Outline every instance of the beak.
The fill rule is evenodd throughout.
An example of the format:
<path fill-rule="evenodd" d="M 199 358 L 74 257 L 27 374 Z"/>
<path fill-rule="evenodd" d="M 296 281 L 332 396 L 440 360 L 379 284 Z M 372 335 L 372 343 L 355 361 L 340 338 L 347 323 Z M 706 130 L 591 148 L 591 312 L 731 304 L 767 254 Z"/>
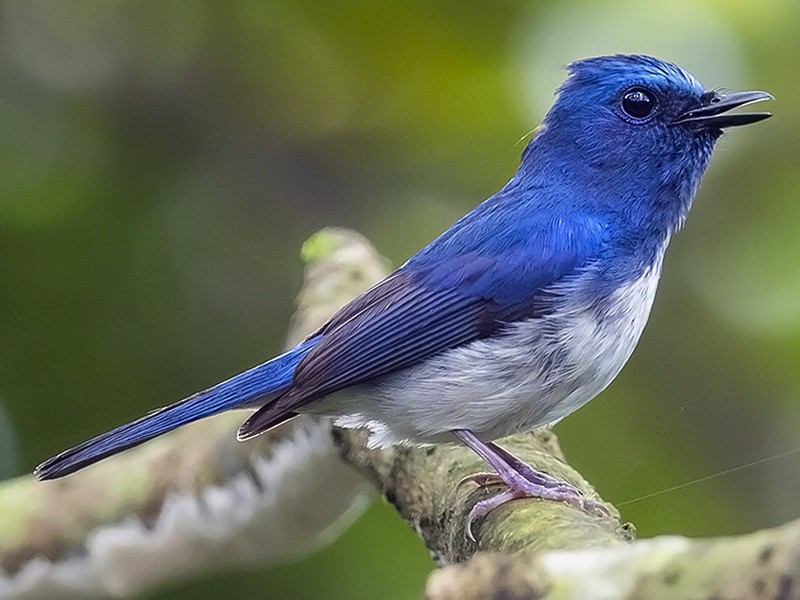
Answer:
<path fill-rule="evenodd" d="M 773 116 L 768 112 L 738 113 L 730 115 L 730 111 L 738 107 L 761 101 L 774 99 L 772 95 L 763 91 L 743 91 L 745 92 L 722 93 L 714 92 L 704 95 L 701 106 L 684 112 L 673 124 L 685 124 L 700 128 L 713 128 L 722 129 L 727 127 L 740 126 L 758 122 Z"/>

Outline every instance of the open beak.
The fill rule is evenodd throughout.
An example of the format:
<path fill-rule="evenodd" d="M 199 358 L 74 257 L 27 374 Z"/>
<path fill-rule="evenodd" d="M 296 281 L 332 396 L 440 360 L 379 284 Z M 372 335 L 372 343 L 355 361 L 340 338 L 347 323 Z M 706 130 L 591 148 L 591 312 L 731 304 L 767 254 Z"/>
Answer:
<path fill-rule="evenodd" d="M 720 129 L 728 127 L 739 126 L 758 122 L 773 116 L 768 112 L 736 113 L 731 115 L 730 111 L 738 107 L 761 101 L 774 99 L 772 95 L 763 91 L 746 91 L 742 92 L 722 93 L 713 92 L 706 96 L 701 106 L 684 112 L 673 124 L 687 124 L 699 128 L 715 128 Z"/>

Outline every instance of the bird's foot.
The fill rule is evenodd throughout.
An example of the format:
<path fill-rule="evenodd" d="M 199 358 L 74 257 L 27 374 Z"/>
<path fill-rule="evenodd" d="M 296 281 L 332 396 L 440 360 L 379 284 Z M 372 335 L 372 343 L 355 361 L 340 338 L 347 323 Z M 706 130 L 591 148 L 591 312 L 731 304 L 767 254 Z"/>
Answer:
<path fill-rule="evenodd" d="M 507 489 L 477 502 L 469 512 L 466 525 L 466 532 L 471 541 L 476 541 L 472 531 L 472 525 L 475 520 L 483 517 L 496 508 L 511 500 L 523 498 L 538 498 L 560 502 L 565 502 L 587 512 L 601 512 L 606 515 L 611 514 L 603 504 L 585 497 L 579 489 L 548 474 L 537 470 L 492 442 L 484 443 L 469 431 L 460 430 L 453 432 L 497 470 L 495 473 L 479 473 L 465 477 L 458 484 L 459 488 L 468 483 L 473 483 L 483 488 L 504 483 Z"/>
<path fill-rule="evenodd" d="M 557 492 L 562 492 L 568 495 L 582 496 L 582 492 L 573 486 L 569 484 L 551 476 L 546 473 L 537 471 L 528 465 L 521 463 L 525 466 L 525 471 L 517 471 L 526 481 L 534 485 L 539 485 L 543 488 Z M 503 485 L 507 483 L 498 473 L 492 472 L 480 472 L 466 476 L 459 481 L 457 485 L 457 490 L 469 484 L 473 484 L 480 488 L 486 488 L 497 485 Z"/>
<path fill-rule="evenodd" d="M 509 481 L 502 478 L 499 474 L 487 473 L 480 473 L 473 476 L 464 477 L 459 484 L 474 483 L 481 487 L 486 487 L 499 484 L 505 484 L 507 488 L 476 503 L 467 515 L 466 532 L 470 540 L 476 541 L 471 527 L 476 520 L 482 518 L 498 507 L 514 499 L 535 498 L 560 502 L 565 502 L 587 512 L 600 512 L 606 515 L 610 514 L 607 508 L 601 503 L 585 497 L 580 490 L 571 485 L 529 468 L 534 473 L 546 479 L 547 483 L 543 485 L 537 481 L 531 481 L 519 474 L 511 477 Z"/>
<path fill-rule="evenodd" d="M 476 541 L 472 530 L 472 526 L 476 519 L 482 518 L 498 507 L 514 499 L 535 498 L 560 502 L 565 502 L 587 512 L 601 512 L 606 515 L 610 513 L 603 504 L 585 497 L 580 490 L 569 484 L 558 480 L 544 473 L 539 472 L 526 465 L 531 472 L 524 475 L 518 472 L 506 479 L 495 473 L 480 473 L 466 477 L 459 482 L 459 486 L 468 483 L 474 483 L 481 487 L 486 487 L 499 484 L 506 484 L 506 489 L 479 501 L 475 504 L 468 514 L 466 525 L 466 533 L 470 540 Z M 529 474 L 535 475 L 534 481 L 527 478 Z"/>

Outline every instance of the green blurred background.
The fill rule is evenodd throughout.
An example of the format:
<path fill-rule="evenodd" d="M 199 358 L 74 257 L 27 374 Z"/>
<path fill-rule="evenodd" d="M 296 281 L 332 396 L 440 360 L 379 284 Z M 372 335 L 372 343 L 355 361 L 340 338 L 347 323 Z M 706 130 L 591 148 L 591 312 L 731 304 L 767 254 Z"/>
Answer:
<path fill-rule="evenodd" d="M 684 232 L 673 242 L 651 321 L 630 364 L 604 395 L 556 428 L 569 458 L 610 501 L 619 503 L 795 448 L 800 438 L 800 48 L 800 4 L 795 0 L 673 0 L 647 3 L 606 0 L 389 3 L 305 1 L 20 2 L 0 3 L 0 477 L 26 473 L 45 457 L 102 430 L 231 375 L 280 349 L 301 277 L 298 249 L 305 238 L 323 225 L 351 226 L 367 235 L 398 264 L 512 176 L 529 132 L 547 109 L 567 61 L 610 52 L 647 52 L 681 63 L 709 86 L 769 90 L 778 98 L 771 121 L 724 136 Z M 336 544 L 296 564 L 213 576 L 152 594 L 147 598 L 418 598 L 431 564 L 421 543 L 382 502 L 377 502 Z M 666 533 L 702 536 L 741 533 L 797 517 L 800 504 L 800 454 L 791 454 L 719 478 L 621 507 L 643 537 Z"/>

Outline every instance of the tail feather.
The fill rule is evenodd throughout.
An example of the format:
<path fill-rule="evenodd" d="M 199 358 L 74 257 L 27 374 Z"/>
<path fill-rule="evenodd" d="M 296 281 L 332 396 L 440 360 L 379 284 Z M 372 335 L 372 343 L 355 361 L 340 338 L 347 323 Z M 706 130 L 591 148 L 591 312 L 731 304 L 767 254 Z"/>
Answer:
<path fill-rule="evenodd" d="M 135 446 L 186 424 L 235 408 L 244 408 L 259 401 L 268 401 L 270 397 L 280 393 L 290 386 L 295 367 L 319 339 L 312 338 L 288 352 L 248 370 L 224 382 L 109 431 L 65 451 L 39 465 L 34 473 L 39 480 L 55 479 L 67 475 L 112 455 Z"/>

